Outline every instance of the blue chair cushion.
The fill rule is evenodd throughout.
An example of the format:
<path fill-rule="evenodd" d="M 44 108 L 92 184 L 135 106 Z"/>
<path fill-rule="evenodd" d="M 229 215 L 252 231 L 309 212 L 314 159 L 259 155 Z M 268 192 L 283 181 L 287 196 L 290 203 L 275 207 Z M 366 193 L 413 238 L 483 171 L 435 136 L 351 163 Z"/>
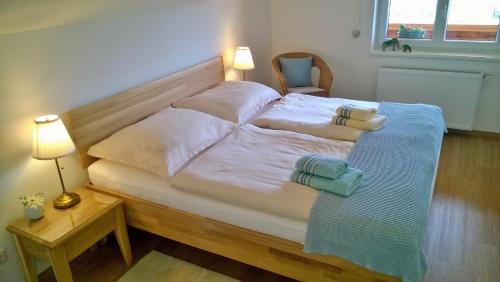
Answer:
<path fill-rule="evenodd" d="M 302 58 L 289 58 L 279 57 L 281 68 L 287 84 L 287 87 L 297 87 L 312 86 L 311 72 L 312 64 L 312 56 L 308 57 Z"/>

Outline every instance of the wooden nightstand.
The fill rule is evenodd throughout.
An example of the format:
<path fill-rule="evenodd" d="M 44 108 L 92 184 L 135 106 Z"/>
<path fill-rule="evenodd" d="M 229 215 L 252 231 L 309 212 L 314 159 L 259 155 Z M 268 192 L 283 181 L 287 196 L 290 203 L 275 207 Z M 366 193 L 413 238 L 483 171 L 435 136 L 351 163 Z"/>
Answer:
<path fill-rule="evenodd" d="M 29 281 L 37 281 L 37 274 L 34 262 L 34 257 L 50 260 L 57 280 L 61 282 L 72 281 L 72 275 L 69 265 L 69 261 L 76 257 L 112 231 L 114 232 L 123 256 L 128 266 L 132 263 L 132 256 L 122 206 L 122 200 L 86 189 L 80 188 L 75 190 L 81 197 L 81 203 L 72 208 L 61 210 L 54 209 L 51 201 L 46 205 L 44 217 L 39 220 L 31 221 L 25 218 L 17 220 L 8 225 L 7 230 L 12 233 L 20 256 L 24 271 Z"/>

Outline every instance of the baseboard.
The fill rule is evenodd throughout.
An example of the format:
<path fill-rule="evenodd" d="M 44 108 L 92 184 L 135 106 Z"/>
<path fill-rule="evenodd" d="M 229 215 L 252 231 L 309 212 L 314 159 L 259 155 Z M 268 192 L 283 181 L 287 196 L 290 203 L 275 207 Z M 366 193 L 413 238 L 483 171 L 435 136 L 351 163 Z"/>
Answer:
<path fill-rule="evenodd" d="M 469 130 L 452 129 L 448 129 L 448 133 L 453 134 L 457 134 L 468 135 L 485 137 L 494 138 L 500 138 L 500 133 L 490 132 L 474 130 L 468 131 Z"/>

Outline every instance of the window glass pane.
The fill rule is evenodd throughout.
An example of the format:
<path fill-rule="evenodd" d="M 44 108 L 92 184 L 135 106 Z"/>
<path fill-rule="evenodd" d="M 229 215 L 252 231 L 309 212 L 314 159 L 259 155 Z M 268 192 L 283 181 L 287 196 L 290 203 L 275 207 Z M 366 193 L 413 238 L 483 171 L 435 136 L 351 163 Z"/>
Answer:
<path fill-rule="evenodd" d="M 496 41 L 497 29 L 499 24 L 500 12 L 500 0 L 450 0 L 450 4 L 448 12 L 448 19 L 445 40 L 460 40 L 483 41 Z"/>
<path fill-rule="evenodd" d="M 413 0 L 391 0 L 389 3 L 389 11 L 387 31 L 386 37 L 389 38 L 397 37 L 401 38 L 424 39 L 431 39 L 433 33 L 437 4 L 437 0 L 421 0 L 417 1 Z"/>

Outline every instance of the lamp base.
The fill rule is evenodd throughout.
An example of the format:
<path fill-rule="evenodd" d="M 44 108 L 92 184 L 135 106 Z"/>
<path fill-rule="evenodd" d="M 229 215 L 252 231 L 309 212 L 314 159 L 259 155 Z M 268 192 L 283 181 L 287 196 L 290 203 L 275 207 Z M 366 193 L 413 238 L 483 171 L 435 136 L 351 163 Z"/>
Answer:
<path fill-rule="evenodd" d="M 81 200 L 79 194 L 75 193 L 67 192 L 65 192 L 62 194 L 53 201 L 53 204 L 54 208 L 59 209 L 65 209 L 70 208 L 79 204 Z"/>

